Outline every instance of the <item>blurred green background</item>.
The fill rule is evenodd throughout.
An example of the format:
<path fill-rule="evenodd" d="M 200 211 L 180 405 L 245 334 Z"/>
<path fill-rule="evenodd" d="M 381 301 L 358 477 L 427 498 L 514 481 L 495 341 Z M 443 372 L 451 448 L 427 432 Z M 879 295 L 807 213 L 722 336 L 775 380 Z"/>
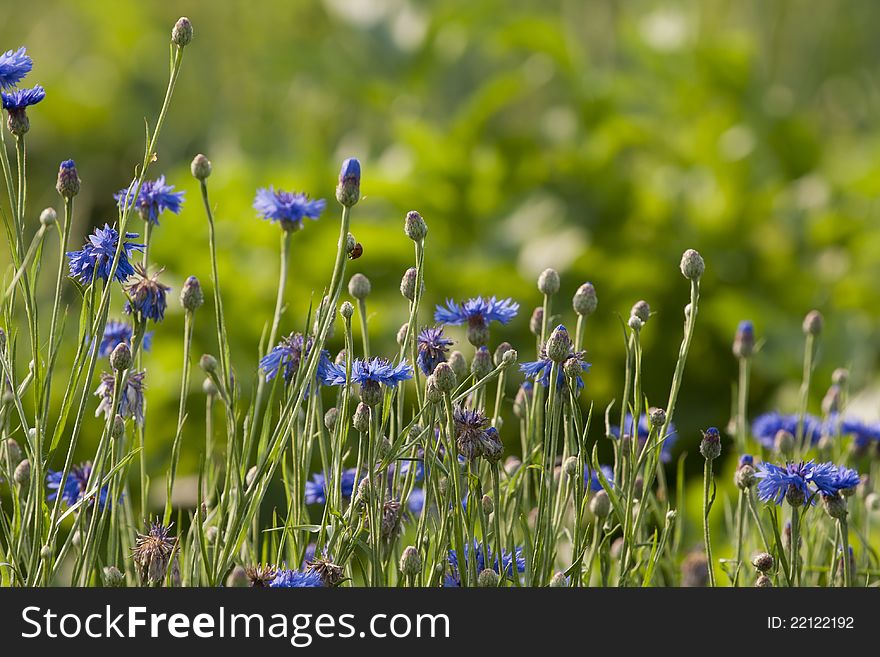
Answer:
<path fill-rule="evenodd" d="M 678 349 L 688 288 L 677 267 L 683 249 L 698 248 L 707 262 L 698 327 L 676 416 L 681 438 L 677 449 L 695 453 L 701 427 L 727 424 L 736 365 L 729 348 L 738 320 L 752 319 L 764 344 L 753 368 L 751 414 L 774 408 L 792 413 L 801 370 L 802 316 L 814 306 L 827 316 L 812 404 L 815 411 L 834 367 L 850 365 L 855 389 L 871 385 L 878 354 L 880 192 L 880 81 L 878 77 L 880 4 L 841 0 L 658 2 L 500 0 L 428 2 L 396 0 L 113 2 L 73 3 L 33 0 L 4 12 L 0 49 L 27 46 L 36 66 L 26 82 L 44 84 L 48 98 L 30 111 L 29 155 L 32 229 L 41 207 L 60 204 L 53 188 L 59 160 L 75 158 L 82 180 L 72 247 L 94 226 L 116 217 L 112 194 L 130 181 L 143 152 L 144 118 L 154 123 L 167 79 L 169 31 L 179 14 L 191 17 L 195 30 L 153 169 L 188 194 L 181 216 L 166 215 L 154 236 L 153 254 L 175 296 L 148 358 L 150 468 L 164 473 L 175 420 L 183 321 L 176 295 L 182 281 L 193 273 L 210 289 L 206 222 L 188 162 L 201 151 L 215 164 L 209 184 L 216 210 L 222 283 L 235 364 L 245 391 L 254 374 L 260 335 L 271 318 L 278 273 L 279 227 L 258 219 L 251 207 L 256 187 L 272 185 L 328 199 L 328 211 L 295 237 L 283 332 L 301 328 L 311 299 L 329 280 L 338 228 L 334 188 L 340 160 L 353 154 L 363 161 L 362 202 L 354 209 L 353 231 L 366 253 L 348 267 L 371 278 L 374 291 L 368 302 L 376 352 L 390 354 L 407 309 L 397 290 L 400 276 L 412 262 L 412 244 L 401 231 L 406 210 L 419 209 L 429 224 L 426 298 L 430 303 L 476 295 L 511 296 L 521 304 L 521 315 L 492 338 L 511 341 L 526 361 L 535 355 L 527 317 L 540 300 L 534 280 L 545 266 L 558 269 L 564 285 L 553 309 L 572 326 L 571 295 L 584 280 L 595 283 L 600 304 L 586 331 L 591 370 L 586 395 L 601 409 L 622 392 L 622 322 L 634 302 L 644 297 L 656 313 L 644 331 L 646 394 L 653 403 L 664 405 Z M 182 470 L 192 473 L 200 446 L 203 399 L 196 370 Z M 217 352 L 210 303 L 197 316 L 195 353 Z M 81 455 L 87 456 L 101 427 L 89 418 Z"/>

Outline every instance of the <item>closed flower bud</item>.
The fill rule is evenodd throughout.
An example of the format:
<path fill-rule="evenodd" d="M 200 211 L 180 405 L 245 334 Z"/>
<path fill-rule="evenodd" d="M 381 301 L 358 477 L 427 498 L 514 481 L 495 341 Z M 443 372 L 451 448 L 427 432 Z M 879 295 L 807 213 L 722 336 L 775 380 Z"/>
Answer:
<path fill-rule="evenodd" d="M 755 484 L 756 480 L 755 475 L 755 468 L 751 465 L 746 464 L 739 467 L 736 471 L 734 477 L 735 485 L 741 490 L 746 490 Z"/>
<path fill-rule="evenodd" d="M 845 519 L 848 513 L 846 499 L 839 494 L 829 495 L 825 495 L 821 495 L 824 510 L 831 518 L 838 519 Z"/>
<path fill-rule="evenodd" d="M 15 466 L 21 461 L 22 455 L 21 450 L 17 442 L 13 439 L 9 438 L 4 441 L 0 442 L 0 464 L 8 464 L 9 469 Z"/>
<path fill-rule="evenodd" d="M 529 323 L 529 328 L 532 334 L 537 337 L 541 336 L 543 325 L 544 312 L 542 307 L 536 307 L 533 311 Z"/>
<path fill-rule="evenodd" d="M 479 572 L 477 579 L 477 586 L 481 588 L 486 588 L 497 587 L 499 578 L 498 574 L 495 570 L 487 568 Z"/>
<path fill-rule="evenodd" d="M 554 588 L 560 588 L 568 586 L 568 582 L 566 577 L 563 572 L 556 572 L 551 579 L 549 583 L 549 587 Z"/>
<path fill-rule="evenodd" d="M 171 39 L 174 44 L 181 48 L 185 47 L 192 41 L 193 35 L 193 27 L 191 21 L 186 17 L 180 17 L 172 29 Z"/>
<path fill-rule="evenodd" d="M 491 515 L 494 511 L 494 503 L 492 499 L 488 494 L 484 494 L 481 499 L 481 504 L 483 513 L 487 516 Z"/>
<path fill-rule="evenodd" d="M 518 356 L 518 352 L 513 349 L 508 349 L 504 354 L 501 364 L 505 367 L 509 367 L 513 365 L 517 362 Z"/>
<path fill-rule="evenodd" d="M 705 270 L 705 264 L 701 255 L 695 249 L 687 249 L 683 254 L 681 259 L 680 266 L 681 271 L 684 277 L 693 281 L 699 280 L 702 276 Z"/>
<path fill-rule="evenodd" d="M 774 438 L 774 447 L 776 452 L 782 455 L 788 455 L 794 450 L 795 437 L 789 432 L 781 428 L 776 434 Z"/>
<path fill-rule="evenodd" d="M 475 347 L 485 346 L 489 341 L 490 334 L 489 327 L 482 323 L 475 323 L 471 322 L 468 326 L 466 335 L 469 342 Z"/>
<path fill-rule="evenodd" d="M 335 428 L 338 418 L 339 413 L 339 409 L 335 407 L 332 407 L 325 413 L 324 418 L 324 423 L 325 427 L 328 431 L 333 432 Z"/>
<path fill-rule="evenodd" d="M 611 503 L 606 491 L 601 490 L 596 492 L 590 500 L 589 505 L 591 512 L 598 518 L 604 519 L 611 513 Z"/>
<path fill-rule="evenodd" d="M 551 334 L 546 343 L 546 349 L 547 357 L 556 363 L 560 363 L 567 359 L 571 352 L 571 339 L 565 327 L 560 324 Z"/>
<path fill-rule="evenodd" d="M 564 373 L 569 379 L 574 380 L 581 376 L 584 371 L 582 367 L 581 362 L 578 358 L 569 358 L 564 361 L 562 369 Z"/>
<path fill-rule="evenodd" d="M 663 408 L 653 407 L 649 409 L 649 418 L 651 425 L 656 428 L 661 428 L 665 424 L 667 417 L 666 412 Z"/>
<path fill-rule="evenodd" d="M 743 320 L 738 325 L 733 344 L 732 352 L 738 358 L 748 358 L 752 356 L 754 351 L 755 341 L 754 327 L 752 322 L 748 320 Z"/>
<path fill-rule="evenodd" d="M 48 207 L 43 210 L 40 215 L 39 220 L 41 225 L 48 228 L 53 225 L 57 222 L 57 213 L 54 208 Z"/>
<path fill-rule="evenodd" d="M 786 492 L 785 498 L 789 505 L 795 508 L 803 506 L 805 501 L 805 494 L 801 489 L 794 485 L 789 485 L 789 486 Z M 789 539 L 790 541 L 790 527 L 788 528 L 789 534 Z"/>
<path fill-rule="evenodd" d="M 361 401 L 358 405 L 352 419 L 353 425 L 356 430 L 362 433 L 366 433 L 369 431 L 371 411 L 369 406 Z"/>
<path fill-rule="evenodd" d="M 462 381 L 466 379 L 468 375 L 468 369 L 467 362 L 462 352 L 454 349 L 449 355 L 447 362 L 456 376 L 457 381 Z"/>
<path fill-rule="evenodd" d="M 219 392 L 214 381 L 210 377 L 206 377 L 203 382 L 202 387 L 204 394 L 211 396 L 216 396 Z"/>
<path fill-rule="evenodd" d="M 760 574 L 757 579 L 755 585 L 758 588 L 769 588 L 773 587 L 772 581 L 766 575 Z"/>
<path fill-rule="evenodd" d="M 593 314 L 597 307 L 597 297 L 594 286 L 588 282 L 580 286 L 573 297 L 572 304 L 574 311 L 581 316 L 588 316 Z"/>
<path fill-rule="evenodd" d="M 20 486 L 25 487 L 30 483 L 31 465 L 29 459 L 23 459 L 15 469 L 13 476 L 14 481 Z"/>
<path fill-rule="evenodd" d="M 119 588 L 125 586 L 125 577 L 121 571 L 115 566 L 108 566 L 103 568 L 102 574 L 102 578 L 104 586 L 112 588 Z"/>
<path fill-rule="evenodd" d="M 348 301 L 344 301 L 340 306 L 339 312 L 343 319 L 348 320 L 352 318 L 354 312 L 354 308 L 352 304 Z"/>
<path fill-rule="evenodd" d="M 122 416 L 117 413 L 114 418 L 113 423 L 111 429 L 111 436 L 114 440 L 118 440 L 124 436 L 125 432 L 125 422 Z"/>
<path fill-rule="evenodd" d="M 848 382 L 849 375 L 849 371 L 845 368 L 836 368 L 832 374 L 832 384 L 840 386 L 845 386 Z"/>
<path fill-rule="evenodd" d="M 550 296 L 554 295 L 559 291 L 560 285 L 560 278 L 558 273 L 553 268 L 548 268 L 541 273 L 538 279 L 537 285 L 540 292 L 546 296 Z"/>
<path fill-rule="evenodd" d="M 218 365 L 217 359 L 213 356 L 209 354 L 203 354 L 200 359 L 199 364 L 201 369 L 206 372 L 210 374 L 216 372 Z"/>
<path fill-rule="evenodd" d="M 132 355 L 131 350 L 126 342 L 121 342 L 115 347 L 110 356 L 110 364 L 113 369 L 118 372 L 124 371 L 130 368 L 132 363 Z"/>
<path fill-rule="evenodd" d="M 181 303 L 185 310 L 191 313 L 194 312 L 204 304 L 204 295 L 199 280 L 194 276 L 189 276 L 185 282 L 181 289 L 180 298 Z"/>
<path fill-rule="evenodd" d="M 568 456 L 563 463 L 563 469 L 566 475 L 570 477 L 576 477 L 578 470 L 578 464 L 579 462 L 577 456 Z"/>
<path fill-rule="evenodd" d="M 709 427 L 703 434 L 699 449 L 706 460 L 713 460 L 719 456 L 721 452 L 721 438 L 719 430 L 714 427 Z"/>
<path fill-rule="evenodd" d="M 414 301 L 416 295 L 417 279 L 417 272 L 416 268 L 408 268 L 405 272 L 401 280 L 400 287 L 400 291 L 403 296 L 410 301 Z M 423 289 L 418 292 L 423 292 Z"/>
<path fill-rule="evenodd" d="M 803 324 L 803 330 L 805 334 L 815 336 L 820 335 L 822 331 L 824 322 L 822 314 L 816 310 L 811 310 L 805 317 Z"/>
<path fill-rule="evenodd" d="M 371 293 L 371 284 L 368 278 L 364 275 L 360 273 L 356 273 L 349 279 L 348 290 L 350 295 L 357 300 L 363 300 Z"/>
<path fill-rule="evenodd" d="M 419 242 L 423 240 L 427 233 L 427 226 L 421 215 L 416 211 L 411 211 L 406 214 L 404 229 L 406 235 L 415 242 Z"/>
<path fill-rule="evenodd" d="M 236 565 L 228 577 L 226 583 L 227 587 L 234 588 L 242 588 L 250 586 L 250 581 L 245 568 L 239 565 Z"/>
<path fill-rule="evenodd" d="M 432 375 L 438 390 L 442 393 L 450 393 L 454 391 L 458 384 L 458 377 L 451 363 L 449 362 L 442 362 L 437 364 Z"/>
<path fill-rule="evenodd" d="M 338 184 L 336 190 L 336 196 L 339 203 L 346 207 L 352 207 L 359 201 L 360 195 L 361 168 L 359 160 L 355 158 L 348 158 L 343 163 L 340 171 Z"/>
<path fill-rule="evenodd" d="M 399 562 L 399 569 L 404 576 L 411 577 L 417 576 L 422 571 L 422 561 L 417 549 L 413 546 L 409 546 L 404 549 Z"/>
<path fill-rule="evenodd" d="M 194 178 L 200 181 L 206 180 L 212 174 L 212 165 L 209 159 L 204 154 L 197 154 L 193 159 L 191 163 L 191 172 Z"/>
<path fill-rule="evenodd" d="M 644 324 L 650 319 L 650 305 L 644 300 L 638 300 L 633 306 L 631 310 L 631 316 L 637 317 Z"/>
<path fill-rule="evenodd" d="M 60 163 L 56 186 L 56 189 L 61 196 L 68 200 L 78 195 L 81 187 L 81 182 L 75 164 L 73 160 L 66 160 Z"/>
<path fill-rule="evenodd" d="M 425 394 L 426 402 L 430 404 L 437 404 L 441 402 L 443 398 L 443 393 L 438 387 L 434 376 L 433 374 L 427 377 L 426 382 Z"/>
<path fill-rule="evenodd" d="M 638 317 L 634 315 L 631 315 L 628 321 L 628 325 L 633 331 L 638 332 L 643 328 L 644 322 Z"/>
<path fill-rule="evenodd" d="M 765 552 L 762 552 L 755 555 L 752 560 L 752 564 L 759 572 L 764 573 L 771 571 L 774 565 L 774 558 L 769 554 Z"/>
<path fill-rule="evenodd" d="M 371 407 L 375 406 L 381 403 L 383 398 L 383 393 L 380 385 L 378 381 L 371 380 L 367 380 L 359 386 L 359 395 L 361 402 Z"/>
<path fill-rule="evenodd" d="M 398 345 L 402 347 L 405 346 L 409 330 L 409 326 L 408 322 L 404 322 L 399 329 L 396 336 L 396 341 Z"/>
<path fill-rule="evenodd" d="M 493 369 L 492 358 L 487 348 L 484 346 L 476 350 L 471 366 L 471 371 L 478 380 L 483 378 L 489 374 Z"/>
<path fill-rule="evenodd" d="M 52 549 L 49 545 L 45 544 L 40 548 L 40 557 L 42 560 L 47 562 L 51 560 L 53 553 Z"/>
<path fill-rule="evenodd" d="M 506 353 L 512 349 L 511 344 L 507 342 L 503 342 L 499 344 L 494 353 L 493 359 L 495 366 L 500 366 Z"/>

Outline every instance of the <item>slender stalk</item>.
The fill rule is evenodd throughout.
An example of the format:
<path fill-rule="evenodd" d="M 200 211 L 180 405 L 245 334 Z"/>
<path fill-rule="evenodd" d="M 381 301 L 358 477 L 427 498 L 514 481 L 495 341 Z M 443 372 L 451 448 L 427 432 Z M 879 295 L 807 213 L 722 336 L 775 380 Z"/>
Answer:
<path fill-rule="evenodd" d="M 177 427 L 172 447 L 170 464 L 167 476 L 166 489 L 166 500 L 163 524 L 167 527 L 171 520 L 173 491 L 179 459 L 184 424 L 186 417 L 186 405 L 188 393 L 190 376 L 191 346 L 192 341 L 194 313 L 187 309 L 184 319 L 184 337 L 183 360 L 180 391 L 179 396 L 179 407 Z"/>
<path fill-rule="evenodd" d="M 703 508 L 703 527 L 704 541 L 707 560 L 708 579 L 710 588 L 716 586 L 714 570 L 714 563 L 712 555 L 709 521 L 709 512 L 711 507 L 710 498 L 710 490 L 713 477 L 713 459 L 706 458 L 704 464 Z"/>

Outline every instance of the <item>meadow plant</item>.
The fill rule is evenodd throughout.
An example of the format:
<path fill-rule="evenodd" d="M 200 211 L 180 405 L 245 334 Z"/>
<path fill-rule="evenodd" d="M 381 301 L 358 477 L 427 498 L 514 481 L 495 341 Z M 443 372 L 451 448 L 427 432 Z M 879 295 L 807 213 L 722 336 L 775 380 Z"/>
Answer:
<path fill-rule="evenodd" d="M 683 328 L 675 368 L 668 374 L 644 367 L 643 337 L 653 329 L 650 303 L 638 300 L 621 326 L 626 354 L 621 393 L 597 422 L 590 396 L 591 323 L 603 321 L 594 284 L 583 282 L 568 305 L 559 298 L 565 277 L 548 267 L 519 299 L 498 297 L 489 282 L 471 298 L 457 301 L 426 285 L 426 266 L 434 266 L 428 246 L 430 222 L 415 210 L 404 215 L 400 237 L 413 243 L 413 260 L 402 274 L 399 302 L 409 318 L 393 340 L 372 335 L 367 305 L 373 287 L 366 275 L 346 271 L 366 250 L 355 238 L 363 168 L 356 157 L 342 162 L 336 188 L 340 231 L 325 286 L 310 305 L 288 299 L 286 282 L 295 274 L 296 235 L 314 221 L 331 221 L 328 201 L 266 185 L 255 192 L 254 214 L 280 228 L 276 305 L 265 310 L 266 331 L 247 367 L 236 370 L 228 339 L 222 280 L 233 275 L 218 268 L 215 209 L 208 192 L 214 164 L 200 153 L 190 163 L 202 200 L 210 271 L 176 272 L 186 283 L 173 294 L 150 250 L 151 239 L 192 202 L 156 169 L 160 137 L 194 30 L 184 17 L 172 29 L 169 81 L 134 180 L 115 194 L 117 217 L 96 223 L 83 239 L 71 234 L 77 197 L 84 185 L 73 159 L 62 160 L 55 183 L 61 206 L 35 213 L 26 203 L 29 181 L 26 136 L 39 128 L 39 103 L 52 101 L 41 86 L 20 87 L 33 66 L 25 47 L 0 55 L 0 85 L 7 130 L 0 147 L 7 205 L 3 213 L 10 258 L 2 303 L 0 433 L 0 581 L 3 585 L 337 587 L 708 586 L 863 586 L 877 584 L 878 565 L 870 524 L 880 504 L 869 482 L 877 480 L 879 426 L 847 416 L 847 373 L 838 369 L 818 416 L 810 415 L 809 398 L 824 320 L 816 310 L 806 315 L 802 380 L 796 408 L 749 418 L 749 378 L 761 348 L 753 322 L 744 319 L 735 329 L 732 351 L 739 364 L 729 435 L 712 426 L 701 432 L 675 413 L 698 323 L 704 274 L 710 265 L 692 248 L 681 256 Z M 150 473 L 144 456 L 145 426 L 150 416 L 150 345 L 175 341 L 162 324 L 170 303 L 183 308 L 179 406 L 175 434 L 167 438 L 167 468 Z M 702 456 L 702 546 L 687 523 L 685 460 Z M 197 444 L 200 455 L 196 504 L 174 505 L 181 451 Z M 197 439 L 186 423 L 195 362 L 203 373 L 206 436 Z M 496 339 L 497 327 L 527 321 L 536 344 L 513 345 Z M 195 321 L 212 324 L 216 341 L 212 354 L 192 353 Z M 94 452 L 83 456 L 80 445 L 89 411 L 102 418 Z M 670 376 L 668 398 L 647 400 L 644 392 L 646 376 Z M 149 488 L 164 478 L 165 503 L 154 509 Z M 49 269 L 52 304 L 44 304 L 36 289 Z M 376 353 L 375 346 L 397 343 L 396 350 Z M 361 341 L 354 341 L 356 314 Z"/>

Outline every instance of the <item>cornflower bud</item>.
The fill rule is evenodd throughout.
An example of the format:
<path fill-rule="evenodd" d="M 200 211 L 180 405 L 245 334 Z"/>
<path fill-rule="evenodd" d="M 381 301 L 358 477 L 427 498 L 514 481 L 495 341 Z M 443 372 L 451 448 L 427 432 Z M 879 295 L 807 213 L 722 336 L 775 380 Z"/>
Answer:
<path fill-rule="evenodd" d="M 67 200 L 69 200 L 78 195 L 81 187 L 81 182 L 75 164 L 73 160 L 66 160 L 61 162 L 57 178 L 56 189 L 61 196 Z"/>
<path fill-rule="evenodd" d="M 398 331 L 396 337 L 396 341 L 398 345 L 402 347 L 405 345 L 409 328 L 408 322 L 404 322 L 401 326 Z"/>
<path fill-rule="evenodd" d="M 817 310 L 811 310 L 805 317 L 803 323 L 803 330 L 805 334 L 815 336 L 813 337 L 820 335 L 822 331 L 824 322 L 822 314 Z"/>
<path fill-rule="evenodd" d="M 342 164 L 339 176 L 339 180 L 336 191 L 336 196 L 339 203 L 346 207 L 352 207 L 359 201 L 360 195 L 361 168 L 359 160 L 355 158 L 348 158 Z"/>
<path fill-rule="evenodd" d="M 218 392 L 219 392 L 214 381 L 210 377 L 206 377 L 203 382 L 202 387 L 203 393 L 209 396 L 217 396 Z"/>
<path fill-rule="evenodd" d="M 193 159 L 191 163 L 191 172 L 194 178 L 200 181 L 206 180 L 212 174 L 212 164 L 206 156 L 202 154 L 197 154 Z"/>
<path fill-rule="evenodd" d="M 115 588 L 125 587 L 125 577 L 121 571 L 115 566 L 108 566 L 103 568 L 102 575 L 103 582 L 106 587 Z"/>
<path fill-rule="evenodd" d="M 699 280 L 702 276 L 705 270 L 705 264 L 701 255 L 695 249 L 687 249 L 683 254 L 681 259 L 680 266 L 681 271 L 684 277 L 690 280 L 695 281 Z"/>
<path fill-rule="evenodd" d="M 590 511 L 598 518 L 603 519 L 609 516 L 611 511 L 611 503 L 606 491 L 604 490 L 600 490 L 595 492 L 589 503 Z"/>
<path fill-rule="evenodd" d="M 594 286 L 588 282 L 581 285 L 576 292 L 573 298 L 572 303 L 573 308 L 578 315 L 583 316 L 588 316 L 594 313 L 597 307 L 597 297 Z"/>
<path fill-rule="evenodd" d="M 477 586 L 481 588 L 486 588 L 497 587 L 499 578 L 497 571 L 487 568 L 478 573 Z"/>
<path fill-rule="evenodd" d="M 540 275 L 537 283 L 538 289 L 543 295 L 548 296 L 554 295 L 559 291 L 560 285 L 560 278 L 558 273 L 553 268 L 547 268 Z"/>
<path fill-rule="evenodd" d="M 709 427 L 703 434 L 699 449 L 706 460 L 713 460 L 719 456 L 721 452 L 721 438 L 718 429 L 714 427 Z"/>
<path fill-rule="evenodd" d="M 533 311 L 529 323 L 529 328 L 531 333 L 537 337 L 541 336 L 543 325 L 544 312 L 542 307 L 536 307 Z"/>
<path fill-rule="evenodd" d="M 481 499 L 481 504 L 483 513 L 488 517 L 490 515 L 494 512 L 494 503 L 492 498 L 488 494 L 484 494 Z"/>
<path fill-rule="evenodd" d="M 356 430 L 362 433 L 367 433 L 369 430 L 371 414 L 371 410 L 369 406 L 363 402 L 359 403 L 353 416 L 353 425 Z"/>
<path fill-rule="evenodd" d="M 53 225 L 57 222 L 57 213 L 54 208 L 48 207 L 41 212 L 39 219 L 41 226 L 48 228 Z"/>
<path fill-rule="evenodd" d="M 493 361 L 496 366 L 500 366 L 506 353 L 512 349 L 512 346 L 507 342 L 503 342 L 499 344 L 494 353 Z"/>
<path fill-rule="evenodd" d="M 415 242 L 419 242 L 423 240 L 427 233 L 427 227 L 426 223 L 420 214 L 416 211 L 411 211 L 406 214 L 404 229 L 406 235 Z"/>
<path fill-rule="evenodd" d="M 20 486 L 25 487 L 29 485 L 31 472 L 31 467 L 29 459 L 23 459 L 16 468 L 13 474 L 14 481 Z"/>
<path fill-rule="evenodd" d="M 489 374 L 493 370 L 492 359 L 487 348 L 483 346 L 476 350 L 474 357 L 472 361 L 471 370 L 474 375 L 478 380 L 483 378 Z"/>
<path fill-rule="evenodd" d="M 760 552 L 753 557 L 752 564 L 759 572 L 764 573 L 769 572 L 774 567 L 774 558 L 769 554 L 765 552 Z"/>
<path fill-rule="evenodd" d="M 466 360 L 462 352 L 454 349 L 449 355 L 447 362 L 456 376 L 457 381 L 462 381 L 468 377 L 468 368 Z"/>
<path fill-rule="evenodd" d="M 771 582 L 770 578 L 763 574 L 758 576 L 754 587 L 761 588 L 769 588 L 773 587 L 772 580 Z"/>
<path fill-rule="evenodd" d="M 180 17 L 172 29 L 171 38 L 172 42 L 179 47 L 182 48 L 186 46 L 192 41 L 193 35 L 193 27 L 191 21 L 186 17 Z"/>
<path fill-rule="evenodd" d="M 344 301 L 340 306 L 339 312 L 342 317 L 346 320 L 350 320 L 353 316 L 354 308 L 352 304 L 348 301 Z"/>
<path fill-rule="evenodd" d="M 577 476 L 578 464 L 578 458 L 575 456 L 568 456 L 563 463 L 563 470 L 567 476 L 572 477 Z"/>
<path fill-rule="evenodd" d="M 409 546 L 404 549 L 399 562 L 399 568 L 402 574 L 408 577 L 414 577 L 421 573 L 422 567 L 422 561 L 417 549 L 413 546 Z"/>
<path fill-rule="evenodd" d="M 458 384 L 458 377 L 451 363 L 449 362 L 442 362 L 437 364 L 433 374 L 431 375 L 438 390 L 442 393 L 450 393 L 454 391 Z"/>
<path fill-rule="evenodd" d="M 203 354 L 200 359 L 199 364 L 201 369 L 207 373 L 211 374 L 216 372 L 218 366 L 218 362 L 216 358 L 209 354 Z"/>
<path fill-rule="evenodd" d="M 638 300 L 633 306 L 631 310 L 631 316 L 637 317 L 644 324 L 650 319 L 650 305 L 644 300 Z"/>
<path fill-rule="evenodd" d="M 443 392 L 438 388 L 434 374 L 428 376 L 426 380 L 425 398 L 427 403 L 432 404 L 437 404 L 441 402 L 443 398 Z"/>
<path fill-rule="evenodd" d="M 251 584 L 249 579 L 245 568 L 239 565 L 236 565 L 226 580 L 227 587 L 234 588 L 240 588 L 247 587 Z"/>
<path fill-rule="evenodd" d="M 789 432 L 784 429 L 780 429 L 776 434 L 774 438 L 774 447 L 776 452 L 782 455 L 788 455 L 794 450 L 795 437 Z"/>
<path fill-rule="evenodd" d="M 549 585 L 550 588 L 558 588 L 567 587 L 568 585 L 567 579 L 563 572 L 556 572 L 551 579 Z"/>
<path fill-rule="evenodd" d="M 754 327 L 752 322 L 748 320 L 743 320 L 738 325 L 733 344 L 732 350 L 734 355 L 738 358 L 747 358 L 751 357 L 754 351 L 755 342 Z"/>
<path fill-rule="evenodd" d="M 348 290 L 350 295 L 357 300 L 363 300 L 371 293 L 371 284 L 368 278 L 364 275 L 360 273 L 356 273 L 349 279 Z"/>
<path fill-rule="evenodd" d="M 406 270 L 401 280 L 400 287 L 400 291 L 403 296 L 410 301 L 414 301 L 416 295 L 417 277 L 417 271 L 414 267 Z M 420 293 L 424 290 L 422 289 Z"/>
<path fill-rule="evenodd" d="M 634 315 L 631 315 L 628 321 L 628 325 L 633 331 L 638 332 L 643 328 L 644 322 L 638 317 Z"/>
<path fill-rule="evenodd" d="M 185 310 L 190 313 L 194 312 L 204 304 L 204 295 L 198 278 L 194 276 L 189 276 L 185 282 L 181 289 L 180 298 L 181 303 Z"/>
<path fill-rule="evenodd" d="M 848 515 L 846 499 L 841 494 L 828 495 L 822 494 L 821 496 L 824 510 L 831 518 L 838 519 L 845 519 Z"/>
<path fill-rule="evenodd" d="M 115 371 L 120 372 L 129 369 L 132 363 L 132 355 L 131 350 L 126 342 L 121 342 L 115 347 L 110 356 L 110 365 Z"/>
<path fill-rule="evenodd" d="M 571 352 L 571 340 L 567 331 L 563 325 L 559 325 L 551 334 L 547 341 L 546 348 L 547 357 L 557 363 L 561 363 L 567 359 Z"/>
<path fill-rule="evenodd" d="M 324 418 L 324 423 L 325 427 L 328 431 L 333 432 L 336 426 L 337 420 L 338 420 L 339 410 L 337 407 L 332 407 L 325 413 Z"/>

